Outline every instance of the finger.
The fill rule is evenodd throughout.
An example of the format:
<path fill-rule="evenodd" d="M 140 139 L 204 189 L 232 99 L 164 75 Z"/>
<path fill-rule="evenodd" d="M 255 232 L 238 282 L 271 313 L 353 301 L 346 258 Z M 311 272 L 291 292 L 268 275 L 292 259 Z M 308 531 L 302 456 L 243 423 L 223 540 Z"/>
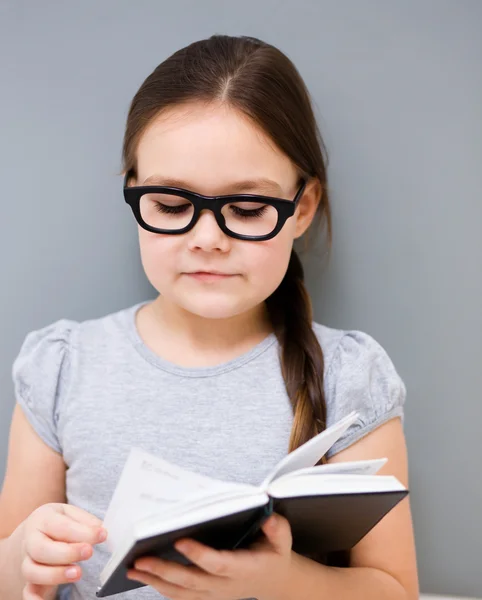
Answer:
<path fill-rule="evenodd" d="M 285 554 L 291 550 L 292 544 L 292 538 L 291 529 L 288 520 L 284 517 L 278 514 L 273 514 L 262 524 L 262 529 L 269 541 L 275 551 L 281 554 Z"/>
<path fill-rule="evenodd" d="M 60 504 L 61 510 L 65 515 L 81 523 L 95 527 L 100 527 L 103 523 L 101 519 L 79 507 L 69 504 Z"/>
<path fill-rule="evenodd" d="M 209 591 L 212 587 L 212 576 L 207 574 L 201 569 L 197 567 L 181 565 L 172 561 L 162 560 L 156 557 L 144 557 L 135 561 L 134 567 L 137 572 L 146 572 L 165 581 L 189 590 L 200 591 Z"/>
<path fill-rule="evenodd" d="M 180 598 L 186 593 L 186 589 L 158 578 L 154 575 L 133 569 L 127 571 L 127 577 L 150 586 L 162 595 L 168 598 Z"/>
<path fill-rule="evenodd" d="M 185 539 L 177 542 L 174 545 L 176 549 L 185 556 L 195 565 L 199 567 L 204 571 L 212 575 L 224 577 L 229 577 L 233 575 L 236 569 L 236 565 L 234 555 L 235 553 L 231 551 L 219 551 L 194 540 L 190 539 Z"/>
<path fill-rule="evenodd" d="M 53 540 L 41 531 L 37 530 L 31 533 L 27 538 L 26 543 L 26 552 L 34 562 L 55 566 L 56 565 L 68 565 L 75 562 L 89 559 L 93 553 L 93 549 L 91 545 L 86 543 L 69 543 Z"/>
<path fill-rule="evenodd" d="M 81 569 L 79 565 L 53 566 L 45 565 L 34 562 L 29 556 L 26 556 L 22 563 L 21 571 L 24 578 L 27 582 L 39 585 L 55 586 L 62 583 L 66 583 L 78 580 L 81 575 Z"/>
<path fill-rule="evenodd" d="M 96 544 L 105 541 L 105 535 L 101 537 L 100 533 L 103 529 L 102 527 L 89 525 L 78 521 L 65 514 L 59 513 L 55 513 L 54 515 L 50 514 L 47 518 L 40 522 L 39 529 L 46 535 L 55 540 L 67 542 L 83 542 L 91 544 Z"/>

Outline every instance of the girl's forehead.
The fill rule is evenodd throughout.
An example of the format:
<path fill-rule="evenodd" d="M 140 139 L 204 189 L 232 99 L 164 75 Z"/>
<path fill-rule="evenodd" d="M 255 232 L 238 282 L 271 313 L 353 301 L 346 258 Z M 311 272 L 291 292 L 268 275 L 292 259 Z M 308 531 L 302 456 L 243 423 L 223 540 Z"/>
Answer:
<path fill-rule="evenodd" d="M 296 174 L 296 169 L 292 162 L 273 142 L 266 133 L 238 111 L 221 106 L 196 106 L 172 108 L 160 115 L 148 125 L 139 142 L 137 150 L 137 157 L 139 181 L 158 174 L 175 179 L 189 179 L 198 180 L 203 173 L 207 179 L 219 181 L 220 177 L 230 183 L 250 179 L 272 179 L 282 188 L 290 185 Z"/>
<path fill-rule="evenodd" d="M 269 138 L 264 131 L 237 110 L 222 107 L 196 106 L 172 108 L 151 121 L 143 133 L 139 146 L 154 146 L 171 151 L 181 149 L 185 151 L 194 150 L 215 150 L 220 149 L 224 151 L 237 152 L 241 154 L 245 146 L 249 147 L 253 153 L 279 153 L 277 147 Z"/>

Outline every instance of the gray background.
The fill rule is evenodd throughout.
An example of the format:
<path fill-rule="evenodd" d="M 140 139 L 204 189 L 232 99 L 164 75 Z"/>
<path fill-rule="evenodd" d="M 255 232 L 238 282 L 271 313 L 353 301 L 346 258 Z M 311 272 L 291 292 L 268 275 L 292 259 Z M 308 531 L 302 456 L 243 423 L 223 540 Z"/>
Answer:
<path fill-rule="evenodd" d="M 391 0 L 195 2 L 87 0 L 80 2 L 0 1 L 0 166 L 1 177 L 0 262 L 2 343 L 0 347 L 0 481 L 4 472 L 9 424 L 14 402 L 10 368 L 25 333 L 61 317 L 81 319 L 99 316 L 155 295 L 140 267 L 135 224 L 121 194 L 120 149 L 128 103 L 145 76 L 168 55 L 191 41 L 217 33 L 254 35 L 277 45 L 293 59 L 310 88 L 330 156 L 329 170 L 335 225 L 334 251 L 327 270 L 318 249 L 307 262 L 309 286 L 314 298 L 316 318 L 329 325 L 367 330 L 386 347 L 407 385 L 406 429 L 411 465 L 411 489 L 422 591 L 482 596 L 481 544 L 482 524 L 481 437 L 482 335 L 482 202 L 482 2 L 478 0 Z"/>

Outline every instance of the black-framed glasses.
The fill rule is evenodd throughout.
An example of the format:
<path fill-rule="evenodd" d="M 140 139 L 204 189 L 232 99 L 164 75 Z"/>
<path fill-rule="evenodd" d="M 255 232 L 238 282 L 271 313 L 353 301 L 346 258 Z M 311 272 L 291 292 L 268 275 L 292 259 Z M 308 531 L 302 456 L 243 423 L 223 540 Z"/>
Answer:
<path fill-rule="evenodd" d="M 124 179 L 124 199 L 130 206 L 139 225 L 150 232 L 166 234 L 182 234 L 193 228 L 199 218 L 201 211 L 206 209 L 212 211 L 221 230 L 229 236 L 240 240 L 262 241 L 270 239 L 277 235 L 284 225 L 287 219 L 293 215 L 308 181 L 304 178 L 294 198 L 290 200 L 255 194 L 236 194 L 217 196 L 206 196 L 181 188 L 155 185 L 127 187 L 127 173 Z"/>

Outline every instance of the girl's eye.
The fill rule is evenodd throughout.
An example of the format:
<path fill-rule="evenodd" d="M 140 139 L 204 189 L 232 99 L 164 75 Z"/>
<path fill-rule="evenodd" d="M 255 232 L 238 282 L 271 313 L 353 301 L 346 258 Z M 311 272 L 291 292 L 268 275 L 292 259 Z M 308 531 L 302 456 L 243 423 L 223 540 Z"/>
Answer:
<path fill-rule="evenodd" d="M 157 202 L 155 204 L 157 211 L 163 214 L 180 214 L 187 211 L 191 208 L 191 203 L 187 203 L 179 205 L 167 205 Z"/>
<path fill-rule="evenodd" d="M 269 207 L 268 205 L 262 205 L 256 208 L 244 208 L 239 205 L 235 204 L 231 204 L 229 208 L 232 213 L 237 217 L 249 219 L 250 218 L 260 218 L 265 215 Z"/>
<path fill-rule="evenodd" d="M 163 229 L 181 229 L 188 225 L 194 213 L 194 208 L 191 202 L 183 197 L 165 194 L 155 193 L 151 193 L 141 196 L 139 208 L 143 221 L 154 228 Z"/>

